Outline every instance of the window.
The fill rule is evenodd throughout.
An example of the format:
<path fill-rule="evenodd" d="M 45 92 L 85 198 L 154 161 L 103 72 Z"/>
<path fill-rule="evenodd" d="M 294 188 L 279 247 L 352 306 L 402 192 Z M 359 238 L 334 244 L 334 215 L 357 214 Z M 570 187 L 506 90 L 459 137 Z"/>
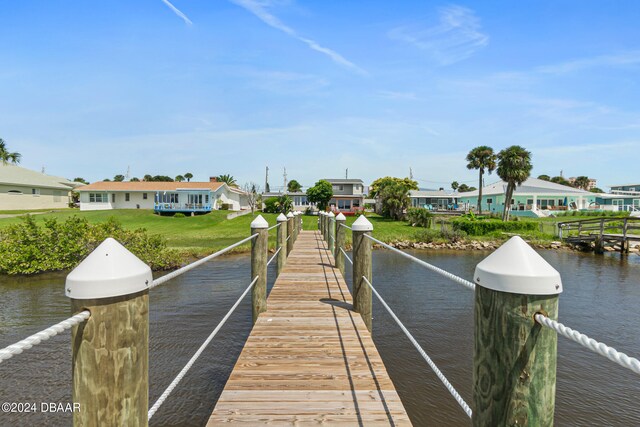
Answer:
<path fill-rule="evenodd" d="M 351 200 L 346 200 L 340 199 L 337 201 L 337 205 L 338 209 L 343 210 L 350 210 L 351 208 Z"/>
<path fill-rule="evenodd" d="M 525 204 L 529 205 L 533 205 L 533 199 L 527 199 L 527 203 Z"/>
<path fill-rule="evenodd" d="M 205 195 L 205 204 L 208 204 L 209 202 L 209 195 L 207 195 L 209 194 Z"/>
<path fill-rule="evenodd" d="M 113 193 L 111 194 L 112 198 L 111 199 L 112 203 L 115 203 L 115 193 Z"/>
<path fill-rule="evenodd" d="M 485 203 L 490 204 L 494 203 L 493 202 L 493 199 L 491 198 L 487 198 L 487 202 Z"/>
<path fill-rule="evenodd" d="M 61 202 L 62 198 L 62 192 L 58 190 L 57 190 L 53 192 L 53 201 L 56 202 Z"/>
<path fill-rule="evenodd" d="M 32 188 L 31 190 L 31 194 L 35 196 L 39 196 L 40 194 L 40 189 L 36 188 Z"/>
<path fill-rule="evenodd" d="M 103 193 L 90 193 L 89 196 L 89 202 L 92 203 L 106 203 L 108 199 L 107 194 Z"/>
<path fill-rule="evenodd" d="M 148 196 L 147 197 L 147 193 L 143 193 L 142 197 L 143 195 L 143 200 L 147 200 Z"/>
<path fill-rule="evenodd" d="M 130 201 L 130 193 L 125 193 L 125 201 L 128 201 L 126 202 Z"/>

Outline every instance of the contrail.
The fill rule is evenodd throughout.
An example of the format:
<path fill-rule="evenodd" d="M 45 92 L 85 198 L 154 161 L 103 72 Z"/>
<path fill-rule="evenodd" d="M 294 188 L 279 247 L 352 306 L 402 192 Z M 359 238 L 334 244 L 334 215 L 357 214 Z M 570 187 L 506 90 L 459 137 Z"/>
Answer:
<path fill-rule="evenodd" d="M 293 29 L 285 24 L 265 9 L 265 5 L 254 0 L 229 0 L 233 3 L 252 13 L 266 24 L 289 35 L 290 36 L 306 44 L 311 49 L 326 55 L 335 62 L 356 72 L 362 75 L 369 74 L 364 70 L 348 60 L 338 53 L 328 48 L 322 46 L 313 40 L 301 36 Z"/>
<path fill-rule="evenodd" d="M 168 6 L 175 14 L 184 20 L 186 24 L 191 25 L 193 24 L 191 20 L 183 13 L 173 5 L 170 1 L 166 0 L 161 0 L 164 4 Z"/>

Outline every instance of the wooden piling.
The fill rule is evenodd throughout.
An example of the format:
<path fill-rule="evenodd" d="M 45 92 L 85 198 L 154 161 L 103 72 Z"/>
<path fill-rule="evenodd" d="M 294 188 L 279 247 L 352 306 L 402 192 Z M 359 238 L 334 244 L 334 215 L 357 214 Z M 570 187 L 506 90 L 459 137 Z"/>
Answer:
<path fill-rule="evenodd" d="M 474 344 L 472 426 L 552 426 L 554 417 L 557 351 L 557 333 L 538 324 L 533 317 L 539 312 L 552 319 L 558 319 L 558 294 L 561 290 L 560 275 L 519 238 L 518 248 L 506 248 L 489 268 L 479 274 L 482 264 L 510 244 L 510 240 L 476 267 L 476 282 L 474 316 L 475 335 Z M 529 261 L 520 263 L 518 258 L 529 257 Z M 529 270 L 525 272 L 524 266 L 528 266 Z M 522 292 L 528 288 L 527 294 Z"/>
<path fill-rule="evenodd" d="M 335 214 L 331 211 L 328 216 L 328 231 L 327 233 L 328 237 L 327 239 L 328 249 L 335 258 Z"/>
<path fill-rule="evenodd" d="M 291 252 L 293 248 L 294 243 L 293 232 L 293 216 L 291 212 L 290 212 L 285 216 L 287 217 L 287 221 L 286 225 L 287 229 L 287 250 L 286 252 L 288 257 Z"/>
<path fill-rule="evenodd" d="M 280 225 L 277 228 L 277 250 L 279 250 L 276 261 L 277 276 L 279 276 L 283 269 L 286 263 L 287 255 L 287 244 L 286 240 L 287 232 L 287 219 L 285 215 L 281 214 L 277 218 L 277 223 Z"/>
<path fill-rule="evenodd" d="M 346 224 L 346 219 L 343 214 L 339 214 L 336 218 L 336 237 L 335 256 L 334 254 L 336 269 L 337 267 L 344 277 L 345 271 L 345 258 L 343 252 L 340 250 L 345 248 L 345 242 L 346 230 L 341 224 Z"/>
<path fill-rule="evenodd" d="M 371 234 L 373 227 L 365 216 L 360 216 L 354 223 L 352 227 L 353 263 L 353 300 L 354 310 L 360 314 L 369 331 L 372 331 L 372 293 L 371 289 L 364 280 L 363 275 L 371 282 L 372 278 L 372 241 L 365 236 Z"/>
<path fill-rule="evenodd" d="M 260 313 L 266 311 L 266 290 L 267 268 L 268 232 L 268 224 L 260 214 L 251 224 L 251 235 L 258 233 L 256 238 L 252 239 L 251 252 L 251 275 L 250 280 L 252 281 L 259 276 L 252 289 L 252 317 L 254 325 L 257 320 Z"/>
<path fill-rule="evenodd" d="M 75 426 L 120 425 L 147 427 L 148 423 L 148 371 L 149 303 L 148 288 L 153 280 L 150 268 L 112 238 L 108 238 L 67 276 L 65 287 L 66 295 L 71 297 L 71 307 L 73 314 L 88 309 L 91 313 L 88 320 L 73 327 L 71 333 L 72 362 L 72 396 L 74 404 L 79 404 L 80 411 L 73 411 L 73 422 Z"/>

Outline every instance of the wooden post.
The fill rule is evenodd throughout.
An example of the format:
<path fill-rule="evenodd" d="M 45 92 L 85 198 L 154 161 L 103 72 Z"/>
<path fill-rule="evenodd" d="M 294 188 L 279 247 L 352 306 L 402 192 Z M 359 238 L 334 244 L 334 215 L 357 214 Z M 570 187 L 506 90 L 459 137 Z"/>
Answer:
<path fill-rule="evenodd" d="M 323 211 L 322 213 L 321 220 L 321 233 L 324 241 L 325 239 L 326 241 L 326 212 Z"/>
<path fill-rule="evenodd" d="M 71 299 L 72 313 L 88 310 L 92 313 L 87 321 L 73 327 L 71 333 L 72 355 L 72 395 L 74 404 L 79 404 L 80 410 L 73 413 L 73 421 L 75 426 L 100 425 L 148 426 L 148 338 L 149 334 L 148 311 L 148 288 L 153 280 L 150 268 L 115 240 L 109 237 L 66 277 L 65 292 Z"/>
<path fill-rule="evenodd" d="M 252 289 L 252 313 L 253 325 L 257 321 L 259 314 L 266 311 L 266 291 L 268 240 L 268 222 L 259 214 L 251 224 L 251 235 L 258 233 L 257 237 L 251 240 L 251 275 L 250 280 L 252 281 L 259 276 Z"/>
<path fill-rule="evenodd" d="M 297 239 L 298 235 L 297 215 L 297 214 L 293 212 L 292 213 L 293 217 L 292 218 L 292 226 L 293 237 L 292 237 L 294 244 Z"/>
<path fill-rule="evenodd" d="M 558 294 L 562 292 L 561 275 L 518 236 L 512 238 L 487 258 L 477 265 L 474 277 L 476 285 L 474 315 L 475 332 L 474 347 L 472 426 L 552 426 L 554 417 L 557 351 L 557 333 L 538 324 L 533 317 L 539 312 L 554 320 L 558 317 Z"/>
<path fill-rule="evenodd" d="M 345 216 L 340 212 L 336 217 L 336 236 L 335 240 L 336 244 L 335 249 L 335 256 L 334 254 L 336 269 L 337 267 L 344 277 L 345 271 L 345 260 L 344 255 L 340 249 L 344 249 L 345 245 L 345 228 L 340 225 L 345 224 L 346 220 Z"/>
<path fill-rule="evenodd" d="M 363 280 L 364 275 L 371 283 L 372 273 L 372 241 L 364 236 L 369 235 L 374 228 L 363 214 L 352 225 L 353 265 L 353 302 L 354 310 L 360 314 L 370 332 L 372 331 L 372 292 L 370 288 Z"/>
<path fill-rule="evenodd" d="M 293 214 L 290 212 L 286 215 L 287 219 L 287 258 L 291 252 L 293 248 L 294 241 L 293 234 Z"/>
<path fill-rule="evenodd" d="M 335 257 L 335 215 L 332 211 L 328 215 L 328 227 L 327 236 L 328 236 L 327 240 L 328 248 L 332 255 Z"/>
<path fill-rule="evenodd" d="M 286 263 L 287 253 L 287 244 L 286 240 L 287 232 L 287 218 L 284 214 L 280 213 L 276 220 L 279 225 L 277 228 L 277 246 L 280 250 L 278 253 L 276 261 L 277 263 L 277 276 L 279 276 L 284 267 Z"/>

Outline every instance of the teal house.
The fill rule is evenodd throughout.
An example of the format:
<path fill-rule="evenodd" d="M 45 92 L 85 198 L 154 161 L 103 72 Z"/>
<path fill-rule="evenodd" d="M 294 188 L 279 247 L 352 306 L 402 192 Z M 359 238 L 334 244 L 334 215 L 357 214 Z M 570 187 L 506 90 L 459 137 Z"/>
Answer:
<path fill-rule="evenodd" d="M 505 202 L 509 203 L 512 215 L 535 217 L 546 216 L 553 211 L 582 210 L 597 208 L 597 194 L 547 181 L 534 178 L 529 178 L 514 190 L 513 198 L 509 201 L 505 201 L 507 182 L 501 181 L 482 187 L 482 211 L 499 214 L 503 211 Z M 478 197 L 478 191 L 459 193 L 458 203 L 466 208 L 477 211 Z"/>
<path fill-rule="evenodd" d="M 625 184 L 623 185 L 614 185 L 610 187 L 611 189 L 610 193 L 604 194 L 599 194 L 597 198 L 597 202 L 603 210 L 613 210 L 635 212 L 640 212 L 640 184 Z"/>

